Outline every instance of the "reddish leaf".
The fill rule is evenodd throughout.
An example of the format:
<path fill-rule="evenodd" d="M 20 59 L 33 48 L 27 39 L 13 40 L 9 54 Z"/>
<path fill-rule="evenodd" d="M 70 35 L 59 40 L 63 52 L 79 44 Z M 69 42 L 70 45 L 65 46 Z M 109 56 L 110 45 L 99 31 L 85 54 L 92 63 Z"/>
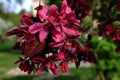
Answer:
<path fill-rule="evenodd" d="M 22 32 L 22 29 L 27 29 L 29 27 L 27 25 L 23 25 L 19 27 L 15 27 L 7 31 L 3 37 L 4 38 L 14 35 L 19 34 L 19 32 Z M 23 30 L 23 32 L 24 32 L 24 31 Z"/>
<path fill-rule="evenodd" d="M 31 57 L 37 54 L 43 50 L 45 48 L 46 44 L 47 43 L 41 43 L 37 40 L 33 40 L 35 41 L 28 42 L 25 46 L 24 51 L 25 56 L 27 57 Z"/>

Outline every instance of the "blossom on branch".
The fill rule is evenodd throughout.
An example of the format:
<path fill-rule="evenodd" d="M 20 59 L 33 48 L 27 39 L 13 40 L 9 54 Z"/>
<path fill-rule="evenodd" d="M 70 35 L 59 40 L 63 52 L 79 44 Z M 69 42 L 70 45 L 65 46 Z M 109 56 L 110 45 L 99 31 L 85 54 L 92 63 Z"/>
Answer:
<path fill-rule="evenodd" d="M 58 75 L 60 70 L 58 66 L 61 66 L 61 69 L 63 73 L 68 72 L 69 70 L 68 62 L 70 61 L 71 62 L 76 64 L 76 66 L 77 68 L 82 60 L 87 61 L 92 63 L 96 61 L 96 56 L 92 53 L 88 53 L 90 52 L 90 48 L 88 45 L 84 44 L 81 46 L 82 45 L 78 43 L 76 39 L 81 38 L 82 34 L 79 30 L 80 23 L 82 20 L 89 12 L 90 11 L 88 7 L 89 4 L 83 0 L 79 0 L 79 3 L 75 3 L 76 7 L 75 12 L 72 10 L 70 4 L 68 7 L 68 4 L 66 0 L 63 0 L 60 10 L 58 10 L 58 8 L 55 4 L 51 5 L 49 9 L 45 6 L 41 6 L 37 7 L 37 13 L 36 17 L 34 17 L 27 13 L 24 13 L 21 19 L 22 26 L 17 27 L 13 28 L 6 33 L 5 36 L 5 37 L 13 35 L 16 35 L 18 38 L 18 42 L 15 44 L 14 49 L 18 49 L 22 51 L 22 53 L 24 56 L 24 58 L 19 58 L 19 60 L 15 62 L 18 63 L 20 63 L 19 66 L 20 69 L 25 72 L 29 72 L 27 73 L 30 74 L 34 71 L 35 71 L 39 74 L 43 72 L 44 71 L 49 72 L 56 76 Z M 111 31 L 109 32 L 110 29 L 108 27 L 108 31 L 107 33 L 108 35 L 112 33 Z M 82 8 L 84 5 L 85 9 Z"/>

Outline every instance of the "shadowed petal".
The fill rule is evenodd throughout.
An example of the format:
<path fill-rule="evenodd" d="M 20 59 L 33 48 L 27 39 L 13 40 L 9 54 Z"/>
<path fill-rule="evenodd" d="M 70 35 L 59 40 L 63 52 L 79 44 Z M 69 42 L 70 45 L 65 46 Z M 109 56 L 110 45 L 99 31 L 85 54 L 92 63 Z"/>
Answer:
<path fill-rule="evenodd" d="M 23 29 L 27 29 L 28 28 L 27 25 L 23 25 L 19 27 L 15 27 L 7 31 L 3 37 L 4 38 L 8 37 L 9 36 L 16 35 L 22 32 L 22 33 L 25 32 L 25 33 L 27 32 Z"/>
<path fill-rule="evenodd" d="M 36 56 L 32 58 L 31 57 L 32 62 L 37 63 L 42 63 L 46 62 L 46 58 L 42 56 Z"/>
<path fill-rule="evenodd" d="M 69 25 L 71 26 L 62 26 L 63 31 L 67 34 L 74 35 L 78 35 L 78 32 L 77 34 L 78 29 L 76 27 Z"/>
<path fill-rule="evenodd" d="M 64 32 L 61 32 L 61 33 L 57 31 L 53 31 L 52 33 L 52 37 L 55 42 L 60 42 L 66 39 L 66 36 Z"/>
<path fill-rule="evenodd" d="M 33 25 L 29 26 L 29 27 L 28 31 L 33 34 L 38 33 L 36 32 L 40 31 L 43 26 L 43 24 L 39 22 L 34 23 Z"/>
<path fill-rule="evenodd" d="M 64 44 L 63 40 L 62 42 L 55 42 L 49 43 L 49 47 L 53 48 L 62 46 Z"/>
<path fill-rule="evenodd" d="M 28 43 L 24 46 L 22 47 L 24 47 L 23 51 L 26 58 L 28 57 L 32 57 L 39 53 L 40 52 L 45 48 L 46 44 L 47 43 L 40 43 L 38 40 L 34 40 L 34 41 Z"/>

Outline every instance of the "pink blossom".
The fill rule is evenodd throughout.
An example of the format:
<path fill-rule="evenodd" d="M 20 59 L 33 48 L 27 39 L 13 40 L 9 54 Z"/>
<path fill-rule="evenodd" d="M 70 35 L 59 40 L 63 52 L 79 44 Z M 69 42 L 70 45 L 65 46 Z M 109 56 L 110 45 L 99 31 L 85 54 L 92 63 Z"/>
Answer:
<path fill-rule="evenodd" d="M 32 16 L 30 14 L 26 13 L 24 13 L 21 19 L 22 24 L 25 25 L 31 25 L 32 24 L 32 20 L 31 22 L 32 19 Z"/>

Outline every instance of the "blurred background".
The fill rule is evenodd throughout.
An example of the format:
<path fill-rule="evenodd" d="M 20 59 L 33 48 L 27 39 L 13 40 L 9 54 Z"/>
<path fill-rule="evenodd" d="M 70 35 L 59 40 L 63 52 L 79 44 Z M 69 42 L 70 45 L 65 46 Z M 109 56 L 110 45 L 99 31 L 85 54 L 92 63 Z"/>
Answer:
<path fill-rule="evenodd" d="M 92 48 L 98 56 L 97 55 L 97 60 L 98 60 L 96 64 L 91 64 L 87 62 L 81 62 L 80 66 L 77 70 L 74 65 L 75 64 L 69 64 L 70 69 L 68 73 L 62 74 L 64 73 L 60 73 L 60 75 L 56 77 L 55 77 L 50 74 L 45 72 L 39 75 L 28 75 L 17 68 L 19 66 L 15 64 L 13 63 L 19 58 L 17 57 L 22 56 L 20 51 L 14 50 L 12 50 L 12 48 L 16 41 L 17 40 L 15 36 L 10 37 L 5 39 L 1 39 L 0 42 L 0 80 L 120 80 L 120 54 L 117 54 L 115 51 L 116 47 L 113 43 L 112 39 L 108 38 L 110 39 L 102 38 L 98 37 L 97 32 L 96 34 L 96 29 L 92 29 L 91 27 L 95 27 L 96 25 L 96 19 L 93 19 L 91 15 L 88 15 L 85 19 L 82 24 L 85 26 L 87 26 L 93 34 L 94 35 L 91 41 L 91 46 Z M 33 13 L 34 8 L 38 5 L 38 2 L 36 2 L 40 0 L 0 0 L 0 38 L 2 38 L 2 37 L 5 33 L 7 31 L 12 27 L 21 25 L 20 20 L 21 17 L 24 12 L 28 12 L 33 15 L 35 15 L 35 13 Z M 59 6 L 61 5 L 61 1 L 63 0 L 41 0 L 41 4 L 45 4 L 48 6 L 53 3 Z M 99 6 L 100 1 L 101 0 L 96 0 L 96 2 Z M 107 0 L 103 0 L 104 3 Z M 86 34 L 90 33 L 91 32 L 87 32 Z M 96 7 L 95 5 L 94 7 Z"/>

